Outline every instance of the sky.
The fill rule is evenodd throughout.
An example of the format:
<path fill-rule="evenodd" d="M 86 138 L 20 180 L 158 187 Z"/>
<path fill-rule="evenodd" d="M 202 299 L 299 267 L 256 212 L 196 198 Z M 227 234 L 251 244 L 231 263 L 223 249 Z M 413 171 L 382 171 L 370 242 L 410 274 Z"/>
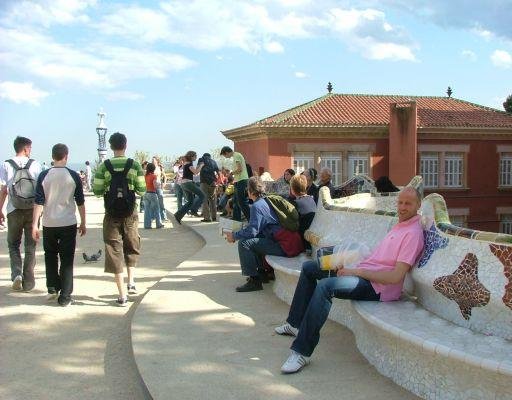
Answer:
<path fill-rule="evenodd" d="M 200 154 L 230 143 L 220 131 L 245 125 L 324 95 L 328 81 L 333 83 L 335 93 L 354 93 L 445 96 L 448 85 L 453 89 L 452 97 L 503 110 L 502 103 L 512 92 L 512 0 L 362 0 L 358 1 L 308 0 L 186 0 L 182 1 L 30 0 L 0 0 L 0 160 L 12 156 L 12 142 L 17 134 L 33 140 L 32 157 L 49 162 L 52 144 L 64 142 L 70 147 L 70 163 L 80 163 L 97 158 L 97 113 L 102 109 L 106 114 L 108 134 L 119 131 L 128 136 L 128 155 L 138 150 L 171 158 L 193 149 Z"/>

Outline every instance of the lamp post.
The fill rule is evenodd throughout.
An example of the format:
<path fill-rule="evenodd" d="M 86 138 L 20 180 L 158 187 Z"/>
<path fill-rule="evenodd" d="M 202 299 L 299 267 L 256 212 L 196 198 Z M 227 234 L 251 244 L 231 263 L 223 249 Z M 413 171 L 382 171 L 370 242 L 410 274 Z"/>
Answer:
<path fill-rule="evenodd" d="M 104 161 L 107 157 L 106 138 L 107 128 L 105 124 L 104 119 L 106 115 L 101 109 L 97 114 L 99 118 L 98 126 L 96 127 L 96 132 L 98 136 L 98 154 L 100 163 Z"/>

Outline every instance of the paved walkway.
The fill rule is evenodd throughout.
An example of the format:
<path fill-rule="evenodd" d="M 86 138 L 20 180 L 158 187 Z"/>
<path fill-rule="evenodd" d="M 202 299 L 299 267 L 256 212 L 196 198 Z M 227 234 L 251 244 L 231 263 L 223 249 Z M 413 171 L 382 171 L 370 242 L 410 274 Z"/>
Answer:
<path fill-rule="evenodd" d="M 10 288 L 10 271 L 5 231 L 0 233 L 0 399 L 140 399 L 147 398 L 133 359 L 130 332 L 130 325 L 134 311 L 147 290 L 181 262 L 196 252 L 205 243 L 198 235 L 186 227 L 171 228 L 171 223 L 166 229 L 140 230 L 143 246 L 136 281 L 139 295 L 132 297 L 129 309 L 112 306 L 117 292 L 112 276 L 103 272 L 103 259 L 97 263 L 84 263 L 81 253 L 92 254 L 103 248 L 101 225 L 103 214 L 102 201 L 88 195 L 86 199 L 88 233 L 78 240 L 75 260 L 74 303 L 66 309 L 46 300 L 44 264 L 42 245 L 37 247 L 36 287 L 31 293 L 13 292 Z M 170 198 L 166 198 L 167 205 L 171 206 Z"/>
<path fill-rule="evenodd" d="M 289 353 L 290 338 L 274 335 L 272 328 L 286 317 L 288 306 L 275 297 L 267 284 L 262 292 L 236 293 L 233 288 L 242 282 L 235 246 L 227 244 L 218 234 L 216 224 L 202 224 L 193 219 L 185 219 L 185 225 L 161 230 L 140 230 L 143 242 L 143 251 L 138 271 L 137 287 L 140 293 L 128 309 L 113 307 L 116 291 L 111 277 L 103 273 L 102 263 L 84 264 L 80 256 L 82 252 L 92 253 L 103 247 L 101 239 L 101 201 L 87 197 L 89 233 L 78 242 L 75 276 L 75 304 L 64 309 L 45 300 L 44 266 L 41 245 L 38 249 L 37 286 L 32 293 L 15 293 L 10 290 L 8 261 L 5 232 L 0 233 L 0 393 L 1 399 L 145 399 L 183 399 L 202 398 L 225 399 L 298 399 L 302 398 L 333 399 L 411 399 L 416 398 L 376 372 L 357 351 L 352 332 L 330 321 L 322 330 L 322 338 L 310 366 L 301 373 L 289 376 L 281 375 L 278 369 Z M 166 206 L 174 210 L 174 199 L 166 198 Z"/>

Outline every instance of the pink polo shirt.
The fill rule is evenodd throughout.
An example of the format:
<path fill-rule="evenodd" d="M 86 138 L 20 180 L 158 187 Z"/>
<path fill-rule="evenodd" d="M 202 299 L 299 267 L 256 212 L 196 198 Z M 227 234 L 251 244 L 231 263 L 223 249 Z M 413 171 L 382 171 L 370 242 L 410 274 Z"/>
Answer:
<path fill-rule="evenodd" d="M 416 215 L 408 220 L 395 225 L 380 243 L 370 256 L 359 264 L 358 268 L 374 271 L 389 271 L 394 269 L 397 262 L 403 262 L 413 266 L 421 253 L 424 245 L 423 230 L 420 223 L 420 216 Z M 398 300 L 401 294 L 403 285 L 403 280 L 396 284 L 383 284 L 371 282 L 376 293 L 380 295 L 380 301 L 389 301 Z"/>

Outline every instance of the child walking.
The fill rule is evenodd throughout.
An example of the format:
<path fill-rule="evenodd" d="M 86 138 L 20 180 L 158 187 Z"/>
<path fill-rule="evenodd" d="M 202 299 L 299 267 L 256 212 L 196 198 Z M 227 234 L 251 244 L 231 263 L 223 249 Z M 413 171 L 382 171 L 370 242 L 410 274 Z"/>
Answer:
<path fill-rule="evenodd" d="M 52 151 L 53 167 L 42 172 L 38 177 L 35 195 L 35 204 L 33 212 L 32 236 L 35 241 L 40 240 L 39 222 L 42 212 L 43 238 L 43 246 L 45 255 L 46 281 L 49 299 L 58 297 L 58 305 L 67 306 L 72 302 L 71 295 L 73 291 L 73 266 L 77 232 L 76 205 L 81 219 L 78 231 L 81 237 L 86 234 L 86 228 L 84 198 L 82 182 L 78 173 L 66 167 L 69 151 L 65 144 L 60 143 L 53 146 Z M 60 269 L 58 264 L 60 256 Z"/>

